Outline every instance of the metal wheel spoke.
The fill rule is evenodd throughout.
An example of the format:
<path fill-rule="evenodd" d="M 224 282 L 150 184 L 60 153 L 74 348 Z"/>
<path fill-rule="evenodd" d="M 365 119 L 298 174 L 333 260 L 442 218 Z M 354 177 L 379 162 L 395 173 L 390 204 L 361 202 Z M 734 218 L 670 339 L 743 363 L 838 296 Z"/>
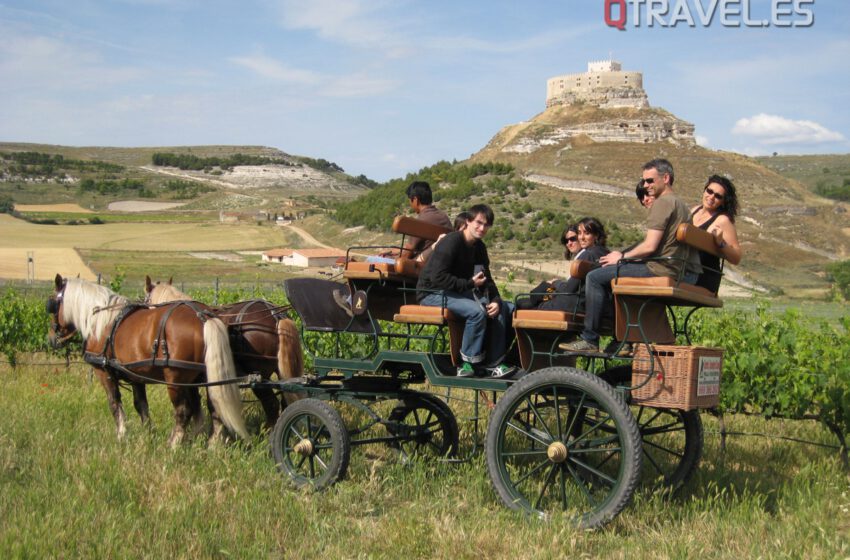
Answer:
<path fill-rule="evenodd" d="M 305 455 L 300 456 L 300 460 L 296 466 L 295 464 L 295 468 L 300 470 L 303 466 L 305 462 L 309 457 Z"/>
<path fill-rule="evenodd" d="M 541 426 L 543 430 L 550 439 L 550 441 L 554 440 L 550 430 L 541 416 L 536 406 L 532 403 L 530 398 L 526 398 L 529 404 L 530 409 Z M 555 406 L 557 407 L 557 402 Z"/>
<path fill-rule="evenodd" d="M 553 394 L 555 406 L 556 421 L 556 425 L 558 430 L 557 439 L 559 441 L 564 441 L 564 432 L 561 431 L 561 413 L 559 404 L 558 393 L 558 386 L 553 386 Z"/>
<path fill-rule="evenodd" d="M 531 476 L 535 475 L 541 470 L 551 463 L 547 460 L 544 460 L 537 466 L 520 478 L 513 482 L 514 486 L 518 486 L 527 479 Z"/>
<path fill-rule="evenodd" d="M 679 432 L 683 432 L 685 428 L 682 424 L 677 422 L 661 426 L 653 427 L 651 428 L 641 429 L 642 436 L 655 435 L 669 433 Z"/>
<path fill-rule="evenodd" d="M 569 460 L 576 465 L 590 472 L 608 483 L 612 487 L 616 484 L 617 480 L 613 478 L 599 470 L 583 462 L 571 457 Z"/>
<path fill-rule="evenodd" d="M 501 455 L 503 457 L 514 457 L 533 456 L 542 455 L 547 456 L 547 448 L 543 448 L 538 450 L 530 450 L 510 452 L 502 452 Z"/>
<path fill-rule="evenodd" d="M 565 434 L 570 434 L 572 431 L 579 414 L 576 412 L 570 420 L 570 424 L 563 433 Z M 583 408 L 587 395 L 586 393 L 582 393 L 581 398 L 576 408 L 577 411 Z"/>
<path fill-rule="evenodd" d="M 512 422 L 508 422 L 507 425 L 514 430 L 530 439 L 539 443 L 542 445 L 547 446 L 551 443 L 552 440 L 546 441 L 539 437 L 527 431 L 516 425 Z"/>
<path fill-rule="evenodd" d="M 654 414 L 650 418 L 644 422 L 641 422 L 639 419 L 642 415 L 646 407 L 640 407 L 638 422 L 640 429 L 642 429 L 646 426 L 648 426 L 656 419 L 664 413 L 664 411 L 660 409 L 653 409 Z"/>
<path fill-rule="evenodd" d="M 661 467 L 653 457 L 644 449 L 644 453 L 643 454 L 646 459 L 648 459 L 651 464 L 658 474 L 665 475 L 665 474 Z"/>
<path fill-rule="evenodd" d="M 575 482 L 577 486 L 585 497 L 592 507 L 596 507 L 597 503 L 593 498 L 588 489 L 585 482 L 573 468 L 568 464 L 567 467 L 568 471 Z"/>
<path fill-rule="evenodd" d="M 309 459 L 309 464 L 310 478 L 316 478 L 316 472 L 315 467 L 314 456 L 310 456 Z"/>
<path fill-rule="evenodd" d="M 574 445 L 586 437 L 591 433 L 607 422 L 612 419 L 609 413 L 604 419 L 598 422 L 589 428 L 583 433 L 572 441 L 571 444 Z"/>
<path fill-rule="evenodd" d="M 547 490 L 551 485 L 557 473 L 558 466 L 557 464 L 553 464 L 551 469 L 547 475 L 542 487 L 534 504 L 534 509 L 540 509 L 540 505 L 542 501 L 545 496 Z"/>
<path fill-rule="evenodd" d="M 323 470 L 327 470 L 328 466 L 322 459 L 318 454 L 317 454 L 313 456 L 315 459 L 319 464 Z"/>
<path fill-rule="evenodd" d="M 671 449 L 655 443 L 651 441 L 644 440 L 644 445 L 648 445 L 654 448 L 667 453 L 681 459 L 684 457 L 684 453 L 680 453 Z"/>
<path fill-rule="evenodd" d="M 597 447 L 595 448 L 586 448 L 570 449 L 570 454 L 578 454 L 603 453 L 612 453 L 622 451 L 622 447 Z"/>

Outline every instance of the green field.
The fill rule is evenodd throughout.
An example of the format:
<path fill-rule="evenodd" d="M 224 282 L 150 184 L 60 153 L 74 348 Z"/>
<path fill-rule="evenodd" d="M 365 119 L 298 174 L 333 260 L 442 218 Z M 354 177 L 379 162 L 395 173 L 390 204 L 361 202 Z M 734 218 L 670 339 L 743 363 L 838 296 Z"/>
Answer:
<path fill-rule="evenodd" d="M 706 448 L 701 468 L 679 496 L 668 498 L 643 488 L 631 504 L 606 530 L 578 532 L 557 515 L 545 522 L 507 511 L 494 497 L 480 453 L 462 465 L 417 462 L 404 466 L 390 449 L 375 446 L 355 449 L 348 478 L 320 495 L 293 491 L 275 470 L 265 438 L 209 450 L 200 440 L 171 452 L 164 443 L 172 424 L 170 406 L 161 387 L 150 390 L 155 428 L 145 432 L 127 401 L 130 435 L 118 444 L 102 390 L 88 378 L 88 367 L 21 365 L 15 371 L 0 363 L 0 520 L 0 555 L 5 558 L 91 557 L 248 558 L 314 557 L 343 558 L 846 558 L 850 553 L 850 484 L 834 450 L 780 440 L 779 436 L 803 438 L 832 445 L 831 438 L 813 423 L 769 421 L 734 416 L 726 418 L 729 431 L 770 434 L 774 437 L 730 436 L 725 454 L 720 453 L 717 422 L 705 414 Z M 465 450 L 469 450 L 470 425 L 461 427 Z M 254 429 L 260 421 L 256 409 L 248 417 Z"/>

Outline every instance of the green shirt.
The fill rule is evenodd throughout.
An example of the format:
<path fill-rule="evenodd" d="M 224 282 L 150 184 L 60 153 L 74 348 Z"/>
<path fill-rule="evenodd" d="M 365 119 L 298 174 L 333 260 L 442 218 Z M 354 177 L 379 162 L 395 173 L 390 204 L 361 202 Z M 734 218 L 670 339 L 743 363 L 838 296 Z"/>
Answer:
<path fill-rule="evenodd" d="M 661 230 L 662 238 L 658 247 L 651 257 L 672 257 L 672 260 L 650 261 L 646 265 L 652 273 L 658 276 L 678 277 L 682 268 L 683 263 L 687 263 L 687 272 L 701 273 L 701 268 L 696 251 L 692 251 L 688 245 L 680 244 L 676 238 L 676 232 L 679 225 L 690 221 L 690 215 L 688 207 L 672 193 L 656 199 L 651 208 L 647 220 L 647 230 Z"/>

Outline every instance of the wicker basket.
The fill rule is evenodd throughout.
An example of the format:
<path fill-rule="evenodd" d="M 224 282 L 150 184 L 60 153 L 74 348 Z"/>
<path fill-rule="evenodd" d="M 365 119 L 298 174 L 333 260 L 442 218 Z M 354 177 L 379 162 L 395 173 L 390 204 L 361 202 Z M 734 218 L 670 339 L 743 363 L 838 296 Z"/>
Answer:
<path fill-rule="evenodd" d="M 633 365 L 631 397 L 633 403 L 654 407 L 686 410 L 716 407 L 719 401 L 719 392 L 723 352 L 722 348 L 662 345 L 648 346 L 640 343 L 635 352 Z M 650 361 L 649 350 L 653 351 L 653 362 Z"/>

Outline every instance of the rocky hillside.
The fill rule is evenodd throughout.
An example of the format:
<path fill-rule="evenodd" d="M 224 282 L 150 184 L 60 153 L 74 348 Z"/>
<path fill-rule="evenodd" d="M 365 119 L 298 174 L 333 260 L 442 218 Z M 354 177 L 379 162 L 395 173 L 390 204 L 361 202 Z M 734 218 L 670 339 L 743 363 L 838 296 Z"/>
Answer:
<path fill-rule="evenodd" d="M 706 178 L 713 173 L 730 176 L 738 188 L 741 210 L 738 225 L 746 259 L 733 271 L 740 278 L 791 294 L 807 295 L 822 292 L 826 285 L 824 267 L 830 261 L 850 258 L 850 217 L 848 204 L 819 197 L 796 180 L 782 176 L 754 159 L 737 154 L 706 149 L 692 143 L 693 128 L 663 109 L 653 108 L 604 109 L 588 104 L 552 106 L 530 120 L 505 127 L 479 152 L 469 158 L 473 163 L 494 162 L 509 163 L 544 192 L 548 189 L 566 193 L 571 213 L 595 215 L 607 223 L 616 223 L 623 227 L 639 227 L 645 215 L 634 199 L 633 190 L 644 162 L 657 157 L 669 158 L 676 170 L 675 191 L 690 204 L 697 204 Z"/>
<path fill-rule="evenodd" d="M 130 148 L 96 147 L 72 147 L 15 143 L 0 143 L 0 193 L 7 192 L 16 203 L 52 203 L 79 202 L 86 207 L 103 208 L 114 201 L 135 198 L 164 201 L 182 201 L 184 209 L 210 210 L 278 208 L 282 205 L 300 205 L 354 198 L 366 190 L 367 179 L 350 177 L 332 162 L 288 154 L 276 149 L 259 146 L 209 146 Z M 225 161 L 239 154 L 247 159 L 265 160 L 258 164 L 229 166 L 211 163 L 198 169 L 189 169 L 171 165 L 154 165 L 153 155 L 162 153 L 196 158 L 202 162 Z M 16 159 L 12 154 L 23 152 L 37 154 L 31 161 Z"/>

